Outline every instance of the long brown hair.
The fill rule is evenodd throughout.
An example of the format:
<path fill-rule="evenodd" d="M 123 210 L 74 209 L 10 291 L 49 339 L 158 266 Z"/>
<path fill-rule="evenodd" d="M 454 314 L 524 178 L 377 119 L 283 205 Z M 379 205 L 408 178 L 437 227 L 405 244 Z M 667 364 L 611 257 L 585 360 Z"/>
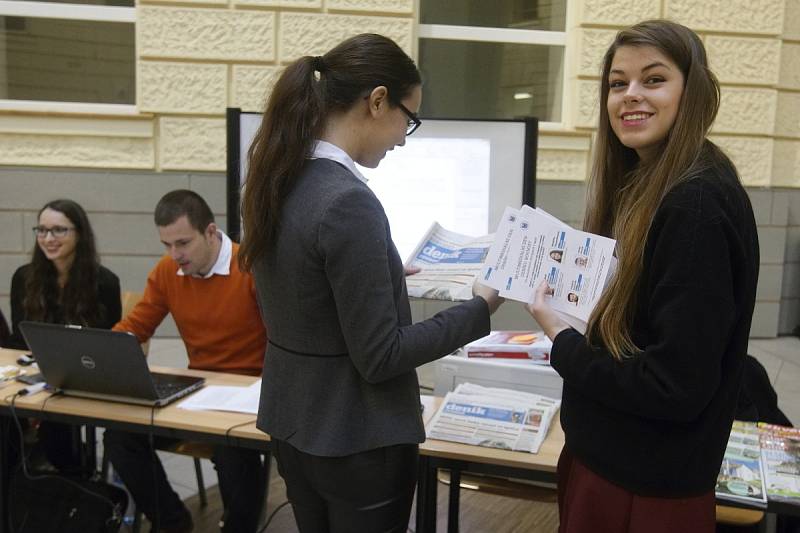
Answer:
<path fill-rule="evenodd" d="M 325 126 L 326 119 L 331 113 L 345 111 L 375 87 L 386 86 L 391 103 L 396 104 L 409 95 L 412 89 L 421 83 L 420 75 L 412 59 L 392 40 L 376 34 L 361 34 L 344 41 L 321 57 L 304 56 L 287 66 L 269 96 L 262 122 L 248 153 L 248 171 L 242 198 L 243 237 L 239 252 L 240 269 L 247 271 L 270 250 L 277 236 L 283 201 L 293 188 L 303 166 Z"/>
<path fill-rule="evenodd" d="M 62 213 L 75 227 L 77 238 L 74 260 L 70 268 L 66 284 L 62 289 L 58 285 L 58 273 L 54 264 L 45 255 L 37 243 L 33 247 L 31 263 L 26 275 L 23 305 L 26 319 L 49 322 L 55 321 L 56 309 L 60 308 L 65 322 L 74 324 L 89 325 L 98 321 L 106 312 L 98 298 L 98 286 L 99 260 L 96 250 L 94 233 L 84 209 L 75 201 L 67 199 L 59 199 L 47 203 L 37 214 L 37 219 L 46 208 Z"/>
<path fill-rule="evenodd" d="M 679 24 L 664 20 L 649 20 L 620 31 L 604 56 L 600 93 L 600 116 L 594 151 L 593 166 L 587 192 L 587 205 L 584 230 L 617 239 L 617 270 L 590 317 L 588 331 L 589 341 L 602 343 L 617 360 L 641 352 L 632 339 L 631 330 L 646 239 L 656 211 L 667 193 L 678 184 L 691 179 L 707 167 L 722 165 L 736 172 L 731 162 L 706 136 L 716 116 L 720 101 L 719 84 L 709 68 L 703 43 L 693 31 Z M 623 145 L 612 129 L 606 105 L 609 93 L 609 74 L 615 53 L 622 46 L 653 47 L 673 61 L 683 73 L 684 86 L 676 119 L 655 159 L 643 163 L 634 150 Z"/>

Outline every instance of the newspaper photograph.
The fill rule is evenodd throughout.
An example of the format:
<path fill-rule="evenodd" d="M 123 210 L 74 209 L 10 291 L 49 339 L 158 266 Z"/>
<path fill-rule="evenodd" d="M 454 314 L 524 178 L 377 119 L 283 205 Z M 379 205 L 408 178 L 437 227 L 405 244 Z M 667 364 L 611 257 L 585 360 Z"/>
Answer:
<path fill-rule="evenodd" d="M 447 394 L 441 406 L 429 424 L 427 430 L 427 437 L 429 438 L 502 449 L 532 453 L 537 453 L 546 436 L 553 417 L 560 406 L 560 401 L 544 396 L 507 389 L 489 388 L 467 383 L 459 385 L 455 390 Z"/>
<path fill-rule="evenodd" d="M 472 299 L 472 287 L 475 280 L 482 270 L 489 248 L 494 240 L 494 234 L 476 238 L 460 234 L 447 230 L 434 221 L 404 265 L 408 267 L 416 267 L 422 269 L 418 273 L 405 277 L 409 296 L 421 298 L 455 301 L 463 301 Z"/>

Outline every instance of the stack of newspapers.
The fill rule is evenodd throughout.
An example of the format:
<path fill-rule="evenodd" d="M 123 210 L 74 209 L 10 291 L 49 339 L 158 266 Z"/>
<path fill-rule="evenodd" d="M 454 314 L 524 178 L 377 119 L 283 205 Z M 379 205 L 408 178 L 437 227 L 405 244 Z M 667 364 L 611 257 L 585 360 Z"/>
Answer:
<path fill-rule="evenodd" d="M 448 393 L 427 428 L 427 437 L 430 438 L 488 447 L 533 453 L 537 453 L 546 436 L 553 417 L 560 407 L 561 401 L 544 396 L 507 389 L 489 388 L 463 382 L 453 391 Z"/>
<path fill-rule="evenodd" d="M 767 495 L 764 485 L 765 476 L 763 466 L 758 426 L 754 423 L 748 422 L 734 421 L 715 488 L 716 496 L 722 499 L 742 502 L 761 507 L 767 507 Z"/>
<path fill-rule="evenodd" d="M 792 504 L 800 504 L 800 429 L 763 423 L 734 421 L 716 485 L 716 494 L 718 498 L 747 503 L 759 507 L 766 507 L 768 500 Z"/>
<path fill-rule="evenodd" d="M 542 280 L 547 280 L 550 287 L 551 304 L 566 322 L 580 331 L 585 332 L 587 322 L 616 266 L 614 252 L 615 240 L 574 229 L 540 209 L 523 206 L 519 209 L 507 207 L 495 233 L 480 237 L 470 237 L 446 230 L 437 223 L 433 223 L 404 265 L 419 268 L 420 272 L 406 278 L 409 296 L 422 298 L 459 301 L 472 298 L 472 285 L 476 279 L 500 291 L 500 296 L 528 303 L 532 301 L 536 288 Z"/>
<path fill-rule="evenodd" d="M 456 233 L 445 229 L 434 221 L 404 265 L 420 269 L 419 273 L 407 277 L 406 282 L 409 296 L 421 298 L 456 301 L 464 301 L 472 298 L 472 287 L 475 280 L 482 270 L 487 253 L 494 240 L 494 234 L 475 238 Z"/>

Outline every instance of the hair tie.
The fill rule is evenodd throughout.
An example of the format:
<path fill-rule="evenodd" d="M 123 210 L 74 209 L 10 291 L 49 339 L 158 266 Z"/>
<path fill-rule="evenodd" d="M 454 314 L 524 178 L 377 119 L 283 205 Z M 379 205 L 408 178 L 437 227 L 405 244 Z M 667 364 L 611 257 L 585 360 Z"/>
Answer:
<path fill-rule="evenodd" d="M 312 60 L 312 68 L 322 74 L 325 70 L 325 65 L 322 57 L 320 56 L 315 56 Z"/>

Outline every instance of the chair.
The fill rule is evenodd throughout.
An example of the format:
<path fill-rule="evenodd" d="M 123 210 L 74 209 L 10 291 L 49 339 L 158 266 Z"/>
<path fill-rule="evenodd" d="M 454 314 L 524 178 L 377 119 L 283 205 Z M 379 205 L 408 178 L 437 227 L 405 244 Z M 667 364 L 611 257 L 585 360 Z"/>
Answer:
<path fill-rule="evenodd" d="M 552 488 L 490 476 L 469 474 L 461 474 L 459 488 L 546 503 L 557 503 L 557 492 Z M 764 511 L 739 508 L 722 505 L 716 505 L 716 523 L 737 528 L 760 526 L 765 516 Z M 450 486 L 450 472 L 445 470 L 439 470 L 438 481 L 446 485 Z"/>
<path fill-rule="evenodd" d="M 448 510 L 448 531 L 459 531 L 459 525 L 460 489 L 464 489 L 543 503 L 557 503 L 557 492 L 555 486 L 550 484 L 536 484 L 522 480 L 514 480 L 480 474 L 465 473 L 457 472 L 454 477 L 458 482 L 458 490 L 451 486 L 451 471 L 439 469 L 437 476 L 438 481 L 450 487 Z"/>
<path fill-rule="evenodd" d="M 716 523 L 727 526 L 734 526 L 738 528 L 745 527 L 752 527 L 762 524 L 765 516 L 765 512 L 758 510 L 737 508 L 723 505 L 716 505 Z"/>
<path fill-rule="evenodd" d="M 141 299 L 143 295 L 143 293 L 131 291 L 125 291 L 121 293 L 122 307 L 122 316 L 123 318 L 127 316 Z M 149 351 L 150 339 L 141 344 L 143 353 L 148 356 Z"/>

